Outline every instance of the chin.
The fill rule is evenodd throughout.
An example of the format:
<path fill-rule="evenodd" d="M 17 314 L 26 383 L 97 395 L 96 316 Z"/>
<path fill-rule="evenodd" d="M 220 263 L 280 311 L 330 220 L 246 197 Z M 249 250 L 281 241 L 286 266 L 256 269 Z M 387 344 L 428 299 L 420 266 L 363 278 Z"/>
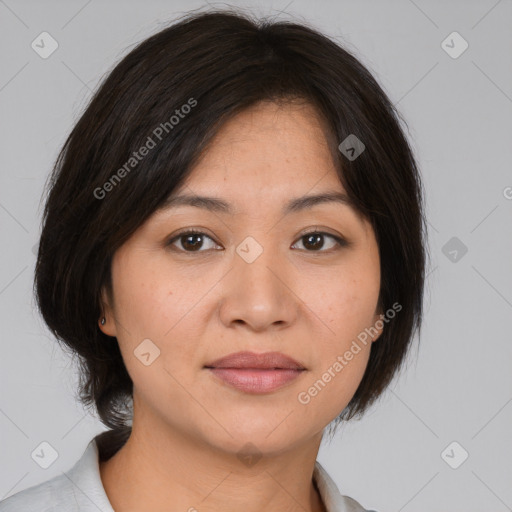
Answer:
<path fill-rule="evenodd" d="M 290 424 L 283 420 L 289 412 L 283 415 L 277 415 L 272 419 L 265 418 L 257 414 L 247 415 L 243 418 L 221 419 L 219 421 L 231 435 L 222 430 L 221 439 L 222 448 L 231 452 L 237 452 L 247 444 L 253 445 L 261 452 L 270 455 L 276 455 L 291 448 L 297 443 L 307 438 L 308 436 L 306 431 L 296 431 L 290 428 Z M 292 412 L 290 418 L 294 417 Z"/>

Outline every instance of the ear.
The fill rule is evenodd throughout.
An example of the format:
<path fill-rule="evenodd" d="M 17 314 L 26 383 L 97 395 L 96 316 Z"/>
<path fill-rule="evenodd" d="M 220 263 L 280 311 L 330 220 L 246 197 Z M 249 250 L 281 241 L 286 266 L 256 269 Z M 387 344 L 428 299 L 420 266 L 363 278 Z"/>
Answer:
<path fill-rule="evenodd" d="M 101 304 L 102 302 L 101 310 L 102 312 L 100 317 L 98 320 L 98 325 L 101 331 L 105 334 L 109 336 L 116 337 L 117 333 L 116 325 L 113 308 L 105 288 L 106 287 L 102 287 L 101 294 Z M 105 322 L 102 326 L 101 321 L 102 317 L 105 317 Z"/>

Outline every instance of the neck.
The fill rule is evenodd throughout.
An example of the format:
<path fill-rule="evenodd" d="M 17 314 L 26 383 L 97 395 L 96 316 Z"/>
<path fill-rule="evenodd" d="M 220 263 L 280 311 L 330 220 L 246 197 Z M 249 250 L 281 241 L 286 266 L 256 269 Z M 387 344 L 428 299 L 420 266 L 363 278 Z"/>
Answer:
<path fill-rule="evenodd" d="M 312 480 L 315 462 L 323 433 L 280 454 L 270 453 L 260 453 L 244 456 L 237 452 L 228 452 L 191 437 L 188 431 L 172 430 L 145 425 L 134 417 L 132 432 L 126 444 L 108 460 L 100 463 L 100 474 L 107 496 L 116 512 L 126 512 L 135 510 L 206 512 L 215 511 L 274 512 L 326 512 L 320 496 Z"/>

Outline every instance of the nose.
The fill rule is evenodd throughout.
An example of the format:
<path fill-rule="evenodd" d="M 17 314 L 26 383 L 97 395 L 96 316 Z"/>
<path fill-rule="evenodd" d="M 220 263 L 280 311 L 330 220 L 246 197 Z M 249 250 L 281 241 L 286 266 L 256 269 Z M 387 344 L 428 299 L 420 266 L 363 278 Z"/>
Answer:
<path fill-rule="evenodd" d="M 270 247 L 263 247 L 253 239 L 249 239 L 238 246 L 236 252 L 233 257 L 231 270 L 222 281 L 220 313 L 221 321 L 229 327 L 235 324 L 241 324 L 256 332 L 267 330 L 280 330 L 292 324 L 299 314 L 301 301 L 293 290 L 293 281 L 296 274 L 296 268 L 283 256 Z"/>

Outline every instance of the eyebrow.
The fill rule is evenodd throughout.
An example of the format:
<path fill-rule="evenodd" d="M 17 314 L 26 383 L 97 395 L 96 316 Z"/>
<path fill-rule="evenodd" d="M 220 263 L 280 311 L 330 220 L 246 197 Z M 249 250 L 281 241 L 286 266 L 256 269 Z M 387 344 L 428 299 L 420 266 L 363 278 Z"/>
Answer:
<path fill-rule="evenodd" d="M 192 195 L 180 195 L 169 197 L 160 208 L 167 209 L 183 206 L 191 206 L 218 213 L 233 214 L 237 213 L 230 204 L 221 199 L 213 197 Z M 355 210 L 355 206 L 353 202 L 345 193 L 337 192 L 326 192 L 321 194 L 311 195 L 307 195 L 290 200 L 282 209 L 282 214 L 285 215 L 312 208 L 317 205 L 329 203 L 334 203 L 346 205 Z"/>

